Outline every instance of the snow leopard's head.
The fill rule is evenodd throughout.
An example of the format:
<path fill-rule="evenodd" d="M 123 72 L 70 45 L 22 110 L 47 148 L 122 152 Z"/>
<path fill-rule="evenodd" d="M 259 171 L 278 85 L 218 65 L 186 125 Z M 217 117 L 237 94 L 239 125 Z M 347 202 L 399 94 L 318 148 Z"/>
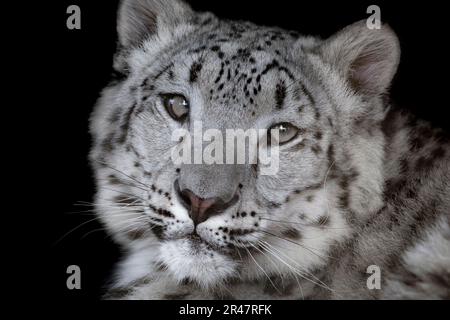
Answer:
<path fill-rule="evenodd" d="M 303 275 L 327 261 L 332 246 L 350 234 L 355 225 L 361 223 L 381 206 L 382 182 L 383 137 L 380 124 L 385 114 L 383 98 L 395 73 L 399 58 L 399 47 L 396 35 L 386 26 L 370 31 L 362 21 L 350 26 L 326 40 L 303 36 L 276 28 L 261 27 L 245 22 L 220 21 L 210 13 L 195 13 L 186 4 L 172 0 L 130 0 L 121 2 L 118 20 L 119 46 L 115 59 L 116 78 L 104 91 L 91 117 L 91 131 L 94 138 L 91 159 L 95 171 L 98 190 L 96 198 L 97 211 L 115 239 L 126 247 L 134 262 L 127 264 L 124 277 L 131 281 L 155 270 L 168 273 L 181 282 L 188 280 L 205 287 L 213 287 L 235 277 L 254 279 L 280 273 Z M 279 129 L 279 164 L 272 174 L 262 174 L 260 164 L 174 163 L 171 150 L 190 143 L 189 139 L 172 138 L 180 127 L 192 133 L 195 123 L 201 123 L 202 130 L 215 129 L 225 137 L 225 129 Z M 221 150 L 212 151 L 210 144 L 221 137 L 214 136 L 201 142 L 204 151 L 216 156 Z M 272 144 L 260 144 L 268 151 Z"/>

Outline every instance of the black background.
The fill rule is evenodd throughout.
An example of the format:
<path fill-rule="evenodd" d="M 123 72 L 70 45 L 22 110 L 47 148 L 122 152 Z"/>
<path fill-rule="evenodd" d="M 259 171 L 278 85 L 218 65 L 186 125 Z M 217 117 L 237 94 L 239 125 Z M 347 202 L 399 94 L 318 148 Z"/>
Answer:
<path fill-rule="evenodd" d="M 37 206 L 46 223 L 41 229 L 40 238 L 45 240 L 45 252 L 50 255 L 42 255 L 42 251 L 37 252 L 46 270 L 45 277 L 46 288 L 52 297 L 72 299 L 97 299 L 120 253 L 97 221 L 88 221 L 94 217 L 73 212 L 89 209 L 75 205 L 80 201 L 90 202 L 94 193 L 92 176 L 87 159 L 90 143 L 88 131 L 88 118 L 101 89 L 107 84 L 111 72 L 112 56 L 116 46 L 116 15 L 117 1 L 60 0 L 42 4 L 40 11 L 39 37 L 28 36 L 28 40 L 34 44 L 27 49 L 37 57 L 33 62 L 39 71 L 29 76 L 42 94 L 39 100 L 42 104 L 35 111 L 40 120 L 40 132 L 45 135 L 45 147 L 37 147 L 30 138 L 30 147 L 42 173 L 43 184 L 36 191 L 40 199 Z M 402 50 L 401 64 L 391 90 L 393 102 L 442 127 L 450 129 L 450 121 L 446 115 L 448 90 L 445 76 L 448 71 L 446 12 L 440 1 L 429 1 L 415 4 L 404 1 L 343 1 L 308 0 L 284 1 L 280 0 L 266 1 L 233 0 L 221 1 L 189 1 L 196 10 L 211 11 L 220 17 L 233 19 L 246 20 L 265 25 L 274 25 L 308 34 L 327 37 L 346 25 L 368 17 L 366 10 L 370 4 L 380 5 L 382 20 L 390 24 L 400 39 Z M 72 264 L 80 265 L 82 273 L 82 290 L 66 290 L 66 267 Z M 66 9 L 72 3 L 81 7 L 81 30 L 67 30 L 66 25 Z"/>

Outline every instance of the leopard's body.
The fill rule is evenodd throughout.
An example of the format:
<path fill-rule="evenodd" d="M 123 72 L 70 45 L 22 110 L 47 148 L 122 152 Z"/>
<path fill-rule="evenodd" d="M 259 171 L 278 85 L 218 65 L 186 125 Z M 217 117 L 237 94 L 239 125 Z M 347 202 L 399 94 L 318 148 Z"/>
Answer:
<path fill-rule="evenodd" d="M 119 49 L 115 59 L 115 69 L 120 76 L 104 90 L 91 119 L 91 130 L 94 140 L 91 157 L 98 188 L 96 199 L 98 214 L 114 238 L 125 250 L 125 258 L 120 264 L 107 297 L 127 299 L 239 299 L 450 298 L 450 142 L 445 133 L 391 106 L 386 96 L 399 61 L 400 51 L 396 36 L 386 25 L 380 30 L 369 30 L 363 21 L 352 25 L 326 40 L 244 22 L 221 21 L 209 13 L 196 13 L 180 1 L 144 0 L 122 1 L 119 13 Z M 181 142 L 171 140 L 172 131 L 181 128 L 191 131 L 194 121 L 201 121 L 205 129 L 268 128 L 275 123 L 290 123 L 299 132 L 293 139 L 279 147 L 279 170 L 273 175 L 262 175 L 257 165 L 189 164 L 175 165 L 171 160 L 171 149 Z M 195 225 L 176 188 L 177 182 L 203 199 L 233 195 L 237 200 L 218 213 Z M 187 118 L 176 122 L 161 101 L 161 96 L 175 93 L 187 98 L 190 104 Z M 376 266 L 381 271 L 381 288 L 368 288 L 368 266 Z"/>

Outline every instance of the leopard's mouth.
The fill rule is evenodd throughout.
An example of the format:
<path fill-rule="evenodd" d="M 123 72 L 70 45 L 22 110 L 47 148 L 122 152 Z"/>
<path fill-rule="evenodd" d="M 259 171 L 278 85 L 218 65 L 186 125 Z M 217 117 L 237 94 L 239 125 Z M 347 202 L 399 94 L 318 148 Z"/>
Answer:
<path fill-rule="evenodd" d="M 196 235 L 189 235 L 181 239 L 162 242 L 160 249 L 160 258 L 162 263 L 167 266 L 167 271 L 176 279 L 181 282 L 187 279 L 191 280 L 204 287 L 213 286 L 234 274 L 237 269 L 237 261 L 226 255 L 214 248 L 208 243 Z"/>
<path fill-rule="evenodd" d="M 190 244 L 193 250 L 198 251 L 203 249 L 219 251 L 217 247 L 209 243 L 203 239 L 198 235 L 198 234 L 194 233 L 185 237 L 185 238 Z"/>
<path fill-rule="evenodd" d="M 242 244 L 240 245 L 236 245 L 232 243 L 228 243 L 227 245 L 223 246 L 212 243 L 210 243 L 203 239 L 198 234 L 194 233 L 184 237 L 184 240 L 188 241 L 194 254 L 205 252 L 214 252 L 230 259 L 240 261 L 249 254 L 248 252 L 254 256 L 259 254 L 261 251 L 258 247 L 258 245 L 252 245 L 250 244 L 246 245 Z"/>
<path fill-rule="evenodd" d="M 189 242 L 193 252 L 197 253 L 202 251 L 215 252 L 228 256 L 232 257 L 233 256 L 232 252 L 234 248 L 235 247 L 230 244 L 227 246 L 223 246 L 215 244 L 216 243 L 211 243 L 205 240 L 200 236 L 196 233 L 194 233 L 185 237 L 184 239 Z"/>

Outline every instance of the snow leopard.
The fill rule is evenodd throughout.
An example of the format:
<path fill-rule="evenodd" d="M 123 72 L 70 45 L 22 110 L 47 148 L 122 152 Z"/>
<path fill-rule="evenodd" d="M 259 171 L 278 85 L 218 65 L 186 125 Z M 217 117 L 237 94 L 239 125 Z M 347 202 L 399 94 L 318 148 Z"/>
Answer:
<path fill-rule="evenodd" d="M 208 12 L 197 12 L 180 0 L 122 0 L 118 10 L 118 44 L 113 67 L 113 79 L 102 92 L 90 119 L 90 128 L 93 139 L 90 157 L 96 183 L 96 212 L 111 236 L 123 250 L 123 257 L 117 265 L 104 299 L 450 299 L 450 153 L 448 133 L 395 106 L 389 98 L 390 87 L 400 61 L 400 43 L 394 31 L 385 23 L 378 29 L 369 29 L 365 21 L 359 21 L 324 39 L 274 27 L 264 27 L 245 21 L 228 21 Z M 170 152 L 184 141 L 171 138 L 178 128 L 191 132 L 195 122 L 201 122 L 204 129 L 278 129 L 279 168 L 274 174 L 262 175 L 260 163 L 174 163 Z"/>

